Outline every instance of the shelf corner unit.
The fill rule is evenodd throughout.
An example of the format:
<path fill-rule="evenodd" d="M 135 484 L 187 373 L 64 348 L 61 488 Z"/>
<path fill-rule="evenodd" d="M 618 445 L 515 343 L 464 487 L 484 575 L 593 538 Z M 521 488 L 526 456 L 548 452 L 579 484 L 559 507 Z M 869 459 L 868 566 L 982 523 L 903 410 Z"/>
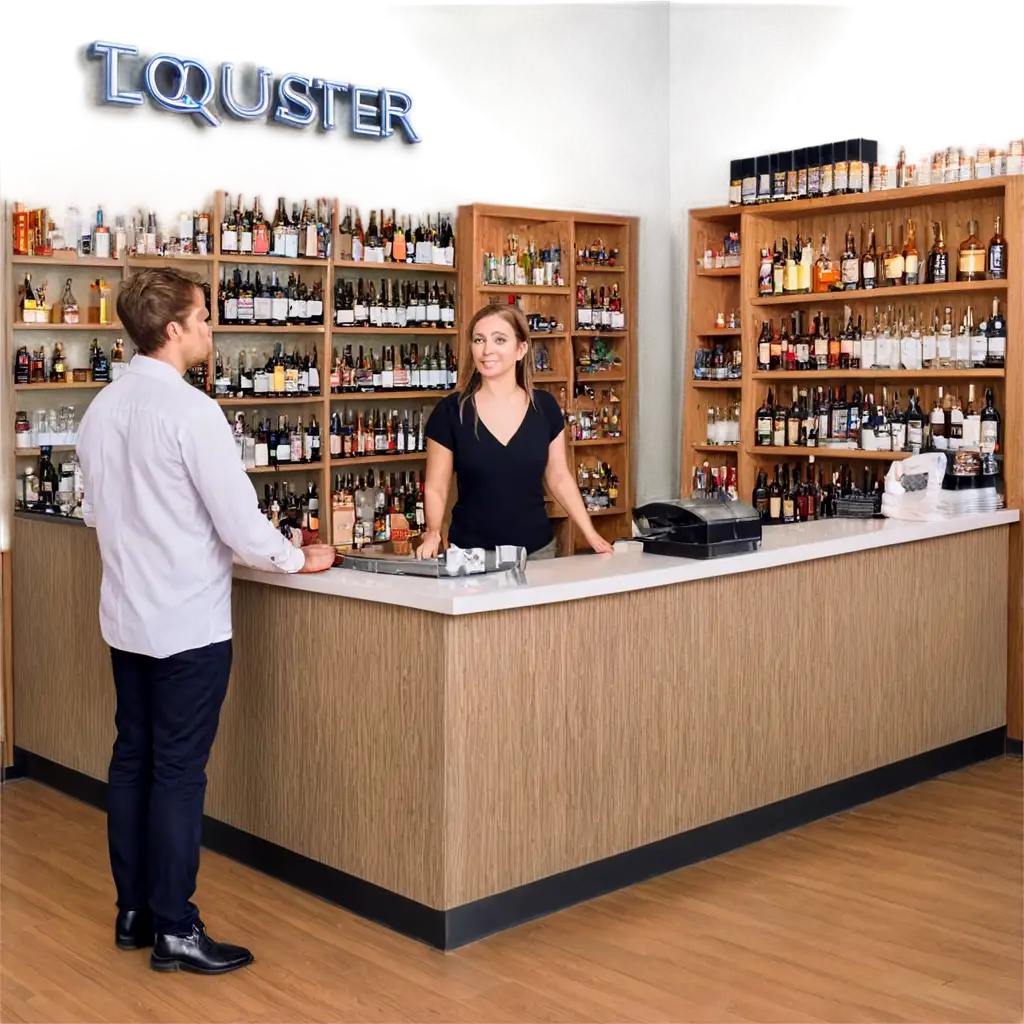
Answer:
<path fill-rule="evenodd" d="M 905 388 L 914 387 L 926 404 L 940 386 L 956 388 L 965 399 L 968 384 L 993 388 L 1002 417 L 1002 468 L 1006 507 L 1020 509 L 1024 498 L 1024 292 L 1024 176 L 1002 176 L 988 179 L 745 207 L 717 207 L 689 210 L 688 290 L 683 419 L 681 494 L 687 494 L 693 465 L 708 459 L 712 465 L 736 466 L 741 500 L 750 501 L 758 469 L 771 469 L 771 462 L 801 460 L 813 454 L 817 461 L 839 462 L 857 455 L 824 449 L 758 449 L 754 444 L 756 411 L 770 387 L 783 389 L 816 379 L 825 385 L 867 379 L 896 388 L 905 399 Z M 970 304 L 986 313 L 991 298 L 998 298 L 1005 308 L 1008 335 L 1004 369 L 781 372 L 756 372 L 756 347 L 761 321 L 774 318 L 790 308 L 829 312 L 849 303 L 854 313 L 872 311 L 875 304 L 915 305 L 917 313 L 929 316 L 937 303 L 960 309 Z M 757 293 L 761 249 L 783 237 L 828 235 L 834 254 L 849 228 L 862 251 L 861 233 L 874 226 L 880 242 L 888 220 L 896 227 L 914 218 L 920 252 L 930 248 L 930 224 L 941 221 L 952 265 L 969 220 L 977 220 L 984 242 L 997 214 L 1002 217 L 1002 232 L 1008 243 L 1008 276 L 1006 280 L 899 287 L 819 295 L 788 295 L 761 299 Z M 736 392 L 692 381 L 693 348 L 719 342 L 711 330 L 721 302 L 737 302 L 741 318 L 740 444 L 719 458 L 706 443 L 706 408 L 727 402 Z M 1022 523 L 1010 528 L 1009 577 L 1009 639 L 1007 712 L 1008 734 L 1019 740 L 1024 733 L 1024 538 Z M 740 277 L 717 278 L 696 269 L 707 239 L 739 227 L 742 251 Z M 858 457 L 877 460 L 883 472 L 894 455 L 867 452 Z"/>
<path fill-rule="evenodd" d="M 561 331 L 534 334 L 532 359 L 539 344 L 546 348 L 552 370 L 535 378 L 535 384 L 571 407 L 577 383 L 590 386 L 595 396 L 593 403 L 585 393 L 581 400 L 583 408 L 600 407 L 602 394 L 613 388 L 620 401 L 621 437 L 576 444 L 567 433 L 570 470 L 575 474 L 581 461 L 590 467 L 601 461 L 609 465 L 620 483 L 616 507 L 592 513 L 594 528 L 609 541 L 630 535 L 635 484 L 636 376 L 639 221 L 636 217 L 482 204 L 459 206 L 457 231 L 462 257 L 459 267 L 457 300 L 460 323 L 467 324 L 480 307 L 507 301 L 507 296 L 520 295 L 524 311 L 555 318 L 563 324 Z M 533 240 L 539 248 L 556 241 L 561 251 L 562 287 L 494 285 L 483 282 L 484 253 L 503 254 L 509 233 L 515 233 L 524 246 Z M 575 290 L 585 277 L 588 289 L 617 285 L 625 314 L 625 331 L 577 331 Z M 622 359 L 612 374 L 579 374 L 576 359 L 597 337 L 606 338 L 614 354 Z M 561 555 L 587 549 L 581 533 L 549 495 L 548 511 Z M 620 258 L 614 268 L 577 262 L 578 253 L 596 241 L 619 250 Z M 470 366 L 467 339 L 460 337 L 460 365 Z"/>

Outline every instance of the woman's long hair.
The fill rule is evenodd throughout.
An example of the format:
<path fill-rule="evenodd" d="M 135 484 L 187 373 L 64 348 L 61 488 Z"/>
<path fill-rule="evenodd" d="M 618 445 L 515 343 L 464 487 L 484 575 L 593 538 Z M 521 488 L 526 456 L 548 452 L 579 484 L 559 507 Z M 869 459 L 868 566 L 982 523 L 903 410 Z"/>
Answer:
<path fill-rule="evenodd" d="M 532 404 L 534 400 L 533 385 L 534 357 L 528 322 L 522 310 L 516 305 L 495 305 L 491 304 L 477 311 L 469 322 L 467 338 L 467 354 L 472 371 L 460 390 L 459 405 L 460 421 L 466 403 L 472 400 L 474 395 L 481 388 L 482 378 L 472 358 L 473 337 L 477 324 L 487 316 L 499 316 L 512 327 L 516 340 L 516 346 L 523 342 L 527 345 L 526 354 L 516 362 L 515 372 L 517 385 L 525 390 Z M 479 423 L 474 402 L 473 402 L 475 429 Z"/>

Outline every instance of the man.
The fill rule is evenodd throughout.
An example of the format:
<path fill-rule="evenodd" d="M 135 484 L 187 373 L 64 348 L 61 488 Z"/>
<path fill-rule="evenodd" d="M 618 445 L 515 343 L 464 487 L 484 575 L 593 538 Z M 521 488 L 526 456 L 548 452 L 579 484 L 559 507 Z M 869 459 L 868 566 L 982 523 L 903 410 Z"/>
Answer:
<path fill-rule="evenodd" d="M 109 772 L 108 843 L 117 896 L 116 945 L 124 950 L 152 946 L 152 968 L 219 974 L 247 965 L 254 959 L 247 949 L 210 940 L 192 900 L 198 871 L 207 764 L 228 682 L 232 658 L 231 597 L 233 553 L 249 565 L 273 572 L 318 572 L 333 565 L 334 549 L 326 544 L 297 549 L 260 513 L 254 489 L 239 459 L 230 427 L 217 403 L 182 380 L 186 369 L 208 359 L 213 342 L 203 293 L 192 278 L 173 269 L 153 269 L 127 277 L 118 295 L 117 312 L 138 351 L 122 378 L 99 393 L 83 417 L 77 447 L 85 482 L 84 519 L 97 533 L 103 570 L 100 598 L 101 632 L 110 647 L 116 693 L 116 736 Z"/>

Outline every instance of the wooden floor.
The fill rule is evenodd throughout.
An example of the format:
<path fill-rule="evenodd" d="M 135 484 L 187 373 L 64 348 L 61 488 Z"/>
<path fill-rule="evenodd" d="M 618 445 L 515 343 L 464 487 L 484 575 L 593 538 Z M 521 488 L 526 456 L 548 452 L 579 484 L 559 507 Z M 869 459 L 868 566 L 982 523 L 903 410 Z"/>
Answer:
<path fill-rule="evenodd" d="M 13 782 L 2 789 L 2 902 L 0 924 L 0 1021 L 378 1021 L 836 1021 L 1022 1021 L 1022 765 L 1006 758 L 942 778 L 885 800 L 567 911 L 446 955 L 403 938 L 216 855 L 204 853 L 197 900 L 212 936 L 249 944 L 258 958 L 255 966 L 224 978 L 158 974 L 149 970 L 147 953 L 118 953 L 112 945 L 113 901 L 102 814 L 32 782 Z"/>

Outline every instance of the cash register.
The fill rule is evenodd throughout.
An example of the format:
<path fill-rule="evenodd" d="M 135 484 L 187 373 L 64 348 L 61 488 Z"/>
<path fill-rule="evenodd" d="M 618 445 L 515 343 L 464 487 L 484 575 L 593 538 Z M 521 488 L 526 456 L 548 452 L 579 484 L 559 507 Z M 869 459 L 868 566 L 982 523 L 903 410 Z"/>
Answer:
<path fill-rule="evenodd" d="M 653 501 L 634 510 L 634 523 L 645 552 L 685 558 L 708 559 L 754 551 L 760 546 L 762 535 L 762 521 L 756 509 L 742 501 L 705 498 Z"/>

